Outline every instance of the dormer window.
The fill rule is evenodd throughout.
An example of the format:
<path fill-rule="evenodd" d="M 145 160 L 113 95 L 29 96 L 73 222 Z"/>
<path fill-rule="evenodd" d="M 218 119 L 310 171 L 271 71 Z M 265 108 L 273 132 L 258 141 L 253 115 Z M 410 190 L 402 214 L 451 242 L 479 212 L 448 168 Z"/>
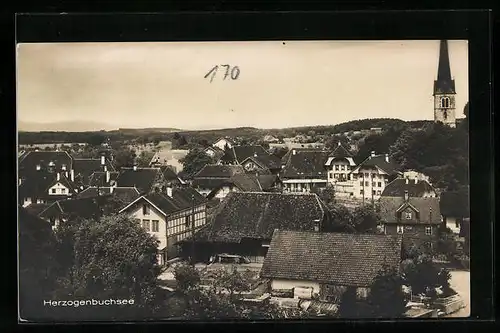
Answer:
<path fill-rule="evenodd" d="M 39 164 L 36 165 L 36 169 L 37 171 L 41 170 L 41 165 Z"/>
<path fill-rule="evenodd" d="M 143 211 L 143 215 L 150 215 L 150 208 L 147 204 L 143 204 L 142 209 Z"/>
<path fill-rule="evenodd" d="M 66 169 L 66 164 L 62 164 L 61 168 L 64 172 Z"/>

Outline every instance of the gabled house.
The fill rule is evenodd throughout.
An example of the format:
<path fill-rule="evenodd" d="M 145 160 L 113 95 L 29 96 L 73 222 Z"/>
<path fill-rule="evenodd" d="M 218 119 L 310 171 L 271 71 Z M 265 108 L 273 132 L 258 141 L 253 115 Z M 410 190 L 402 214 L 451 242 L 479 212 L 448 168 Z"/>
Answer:
<path fill-rule="evenodd" d="M 180 178 L 170 166 L 161 166 L 160 169 L 163 175 L 164 180 L 168 183 L 174 185 L 184 185 L 187 183 L 182 179 Z"/>
<path fill-rule="evenodd" d="M 222 137 L 215 141 L 212 145 L 214 147 L 216 147 L 221 150 L 224 151 L 226 146 L 229 148 L 232 148 L 235 144 L 234 140 L 228 137 Z"/>
<path fill-rule="evenodd" d="M 388 154 L 381 154 L 377 155 L 372 151 L 370 156 L 353 169 L 350 174 L 350 180 L 353 185 L 352 197 L 365 200 L 377 200 L 379 199 L 387 184 L 401 174 L 398 170 L 398 165 L 392 160 Z"/>
<path fill-rule="evenodd" d="M 246 145 L 244 146 L 234 146 L 228 151 L 226 153 L 222 159 L 226 164 L 239 165 L 243 166 L 244 170 L 247 172 L 253 173 L 257 172 L 262 173 L 266 172 L 276 174 L 281 170 L 281 164 L 280 159 L 266 151 L 261 145 Z"/>
<path fill-rule="evenodd" d="M 105 155 L 101 155 L 100 159 L 84 158 L 74 158 L 73 163 L 74 176 L 75 180 L 81 182 L 85 186 L 89 186 L 90 176 L 95 172 L 115 172 L 115 168 L 109 159 L 107 159 Z"/>
<path fill-rule="evenodd" d="M 454 191 L 449 191 L 441 193 L 440 198 L 440 205 L 441 213 L 443 216 L 443 226 L 444 226 L 452 230 L 457 236 L 462 231 L 463 224 L 464 219 L 470 218 L 470 204 L 469 189 L 465 188 L 460 190 Z"/>
<path fill-rule="evenodd" d="M 116 197 L 120 201 L 127 204 L 133 201 L 139 197 L 140 193 L 138 189 L 134 187 L 120 187 L 111 186 L 107 187 L 89 187 L 84 190 L 77 195 L 77 198 L 92 198 L 109 195 Z"/>
<path fill-rule="evenodd" d="M 207 226 L 194 235 L 197 260 L 208 261 L 210 256 L 222 253 L 226 253 L 245 256 L 252 262 L 258 262 L 262 263 L 269 247 L 274 229 L 302 231 L 321 231 L 327 228 L 332 221 L 328 209 L 316 194 L 286 194 L 267 192 L 230 192 L 210 216 Z M 184 251 L 191 251 L 193 236 L 183 242 Z"/>
<path fill-rule="evenodd" d="M 140 168 L 136 166 L 130 168 L 122 168 L 116 180 L 116 186 L 121 187 L 134 187 L 138 189 L 140 193 L 147 193 L 152 192 L 156 190 L 162 190 L 167 185 L 162 172 L 160 168 Z"/>
<path fill-rule="evenodd" d="M 230 180 L 235 174 L 241 174 L 246 173 L 241 165 L 211 165 L 205 165 L 199 172 L 195 174 L 193 178 L 192 185 L 200 194 L 206 196 L 214 190 L 218 188 L 224 184 L 227 184 Z"/>
<path fill-rule="evenodd" d="M 258 192 L 281 191 L 281 184 L 279 176 L 270 174 L 262 175 L 246 173 L 236 173 L 229 179 L 219 185 L 207 195 L 207 200 L 218 199 L 224 199 L 230 192 Z"/>
<path fill-rule="evenodd" d="M 180 173 L 183 169 L 183 164 L 179 161 L 187 155 L 189 151 L 181 149 L 173 150 L 169 147 L 160 147 L 158 151 L 156 151 L 149 164 L 150 167 L 157 167 L 168 166 L 172 168 L 176 173 Z"/>
<path fill-rule="evenodd" d="M 428 249 L 432 248 L 432 245 L 436 240 L 439 234 L 439 228 L 442 222 L 442 218 L 440 209 L 439 198 L 435 197 L 411 197 L 407 191 L 403 196 L 397 196 L 393 197 L 385 196 L 381 197 L 379 201 L 380 208 L 381 226 L 385 234 L 393 235 L 402 234 L 405 244 L 411 244 Z"/>
<path fill-rule="evenodd" d="M 262 266 L 261 277 L 270 279 L 270 289 L 283 291 L 301 287 L 312 289 L 312 294 L 320 300 L 338 303 L 347 288 L 356 288 L 357 296 L 362 299 L 368 296 L 372 283 L 379 272 L 387 266 L 398 270 L 401 258 L 402 248 L 402 240 L 400 236 L 364 234 L 326 233 L 297 231 L 275 230 L 270 245 L 269 250 Z"/>
<path fill-rule="evenodd" d="M 165 192 L 155 192 L 141 196 L 119 211 L 119 213 L 125 213 L 138 220 L 146 231 L 158 239 L 158 264 L 163 265 L 166 261 L 178 256 L 178 252 L 177 243 L 193 233 L 206 224 L 206 199 L 196 191 L 189 187 L 172 188 L 168 187 Z"/>
<path fill-rule="evenodd" d="M 339 141 L 337 147 L 329 154 L 325 164 L 325 166 L 328 172 L 328 184 L 330 184 L 334 187 L 336 196 L 341 197 L 351 197 L 354 191 L 353 184 L 350 180 L 351 176 L 351 172 L 356 166 L 353 156 Z"/>
<path fill-rule="evenodd" d="M 18 161 L 18 174 L 19 178 L 24 179 L 40 172 L 48 172 L 53 173 L 70 171 L 73 167 L 73 159 L 66 151 L 29 151 L 20 157 Z"/>
<path fill-rule="evenodd" d="M 417 178 L 410 179 L 408 178 L 397 178 L 388 183 L 382 192 L 381 196 L 395 197 L 403 197 L 407 191 L 410 197 L 437 197 L 437 192 L 430 183 L 426 180 L 420 180 Z"/>
<path fill-rule="evenodd" d="M 96 172 L 93 172 L 90 176 L 88 182 L 88 186 L 93 187 L 97 187 L 97 186 L 101 187 L 112 186 L 112 184 L 116 184 L 117 180 L 118 177 L 120 173 L 115 171 L 114 172 L 106 171 L 100 171 Z"/>
<path fill-rule="evenodd" d="M 78 189 L 73 182 L 72 182 L 59 172 L 55 173 L 40 171 L 32 175 L 21 182 L 18 187 L 18 191 L 19 203 L 24 207 L 34 204 L 52 203 L 53 202 L 70 197 L 78 192 Z"/>
<path fill-rule="evenodd" d="M 322 150 L 292 150 L 291 153 L 284 156 L 285 162 L 279 177 L 283 180 L 283 190 L 287 192 L 309 192 L 314 189 L 324 189 L 327 185 L 327 171 L 325 167 L 325 161 L 327 161 L 328 153 Z"/>

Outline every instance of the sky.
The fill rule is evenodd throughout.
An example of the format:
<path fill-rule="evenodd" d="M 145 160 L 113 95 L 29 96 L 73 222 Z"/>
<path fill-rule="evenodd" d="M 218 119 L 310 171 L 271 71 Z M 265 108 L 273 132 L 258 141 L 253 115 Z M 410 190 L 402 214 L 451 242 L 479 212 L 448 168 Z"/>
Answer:
<path fill-rule="evenodd" d="M 235 42 L 93 43 L 19 44 L 17 48 L 17 112 L 19 121 L 40 123 L 78 121 L 104 123 L 116 128 L 170 127 L 184 129 L 208 129 L 250 126 L 262 128 L 278 128 L 313 125 L 331 125 L 356 119 L 375 118 L 398 118 L 404 120 L 433 120 L 433 81 L 437 75 L 439 40 L 429 41 L 279 41 Z M 457 117 L 461 117 L 464 106 L 468 99 L 468 43 L 456 40 L 448 42 L 452 75 L 456 83 Z M 229 74 L 224 80 L 226 71 L 224 64 L 239 68 L 239 75 L 234 81 Z M 212 81 L 204 76 L 217 64 L 219 68 Z"/>

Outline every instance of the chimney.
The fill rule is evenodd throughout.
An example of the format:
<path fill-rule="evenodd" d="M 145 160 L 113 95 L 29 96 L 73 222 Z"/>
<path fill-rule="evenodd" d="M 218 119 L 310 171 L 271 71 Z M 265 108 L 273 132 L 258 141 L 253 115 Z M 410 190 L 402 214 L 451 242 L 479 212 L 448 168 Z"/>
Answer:
<path fill-rule="evenodd" d="M 315 221 L 314 219 L 314 230 L 315 232 L 319 232 L 320 230 L 320 219 L 316 219 Z"/>
<path fill-rule="evenodd" d="M 73 183 L 74 181 L 74 169 L 71 169 L 70 172 L 70 179 Z"/>
<path fill-rule="evenodd" d="M 416 185 L 417 183 L 418 185 L 418 179 L 416 178 L 414 180 Z"/>
<path fill-rule="evenodd" d="M 106 181 L 104 182 L 109 183 L 110 179 L 110 172 L 108 171 L 106 171 Z"/>
<path fill-rule="evenodd" d="M 103 165 L 104 167 L 105 163 L 105 156 L 103 155 L 101 155 L 101 165 Z"/>
<path fill-rule="evenodd" d="M 409 180 L 406 176 L 405 180 L 405 184 L 409 184 Z"/>
<path fill-rule="evenodd" d="M 41 167 L 38 163 L 36 166 L 36 170 L 38 171 L 41 170 Z"/>
<path fill-rule="evenodd" d="M 371 151 L 371 155 L 369 156 L 374 157 L 375 155 L 375 151 Z"/>
<path fill-rule="evenodd" d="M 409 199 L 409 195 L 408 190 L 405 190 L 404 197 L 405 201 L 408 201 Z"/>
<path fill-rule="evenodd" d="M 114 188 L 112 185 L 110 188 L 110 194 L 112 194 L 114 189 Z"/>
<path fill-rule="evenodd" d="M 107 167 L 105 164 L 103 168 L 105 173 L 106 171 L 107 173 Z"/>
<path fill-rule="evenodd" d="M 339 140 L 338 142 L 338 146 L 341 146 L 341 142 Z"/>
<path fill-rule="evenodd" d="M 61 167 L 61 170 L 65 171 L 66 170 L 66 166 L 64 163 Z"/>
<path fill-rule="evenodd" d="M 172 187 L 170 186 L 169 185 L 166 189 L 167 195 L 170 197 L 172 197 Z"/>
<path fill-rule="evenodd" d="M 68 171 L 64 171 L 66 172 L 64 173 L 66 178 L 68 178 Z"/>
<path fill-rule="evenodd" d="M 134 165 L 133 168 L 134 171 L 137 171 L 137 165 Z"/>
<path fill-rule="evenodd" d="M 292 151 L 293 156 L 294 155 L 296 155 L 296 151 L 294 148 Z"/>
<path fill-rule="evenodd" d="M 60 174 L 58 171 L 56 177 L 57 181 L 61 180 L 60 179 Z"/>
<path fill-rule="evenodd" d="M 388 164 L 389 162 L 389 155 L 387 154 L 385 154 L 385 160 Z"/>
<path fill-rule="evenodd" d="M 36 149 L 35 147 L 35 152 L 38 152 L 39 150 L 38 146 Z"/>

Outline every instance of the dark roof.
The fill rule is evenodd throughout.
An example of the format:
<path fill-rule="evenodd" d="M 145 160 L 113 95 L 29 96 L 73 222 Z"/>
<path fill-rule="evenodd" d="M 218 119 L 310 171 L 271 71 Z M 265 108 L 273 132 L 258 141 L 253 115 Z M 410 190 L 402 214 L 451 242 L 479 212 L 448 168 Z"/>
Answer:
<path fill-rule="evenodd" d="M 114 187 L 112 192 L 110 187 L 99 187 L 99 195 L 106 195 L 110 194 L 119 198 L 126 202 L 130 202 L 138 198 L 140 195 L 139 191 L 133 187 Z M 98 196 L 98 187 L 89 187 L 77 195 L 78 198 L 94 198 Z"/>
<path fill-rule="evenodd" d="M 243 167 L 239 165 L 216 165 L 210 164 L 204 166 L 198 173 L 194 175 L 194 179 L 201 178 L 228 178 L 232 177 L 235 173 L 244 173 Z"/>
<path fill-rule="evenodd" d="M 343 286 L 364 287 L 369 287 L 375 278 L 385 265 L 398 269 L 401 258 L 402 238 L 398 236 L 363 234 L 326 233 L 312 232 L 303 232 L 276 230 L 273 235 L 272 240 L 261 271 L 261 276 L 265 278 L 276 278 L 313 281 Z"/>
<path fill-rule="evenodd" d="M 439 202 L 439 198 L 431 197 L 427 198 L 419 197 L 410 197 L 407 203 L 403 197 L 382 197 L 379 199 L 380 207 L 380 215 L 382 220 L 386 223 L 403 223 L 404 219 L 398 222 L 397 211 L 408 204 L 412 206 L 419 214 L 419 223 L 426 224 L 441 224 L 441 214 Z"/>
<path fill-rule="evenodd" d="M 103 196 L 96 198 L 88 198 L 70 199 L 57 201 L 55 202 L 42 212 L 38 215 L 43 218 L 47 218 L 60 216 L 62 214 L 68 214 L 77 216 L 81 218 L 91 218 L 95 216 L 100 213 L 100 205 L 104 204 L 107 200 L 109 196 Z"/>
<path fill-rule="evenodd" d="M 297 152 L 325 152 L 325 150 L 324 149 L 314 148 L 291 148 L 293 149 L 289 149 L 281 159 L 281 162 L 282 164 L 286 164 L 289 158 L 293 153 L 294 149 Z"/>
<path fill-rule="evenodd" d="M 274 229 L 282 229 L 302 231 L 314 229 L 314 220 L 323 220 L 325 216 L 325 210 L 318 197 L 314 194 L 290 194 L 255 192 L 230 192 L 212 215 L 211 224 L 208 240 L 216 242 L 240 242 L 241 238 L 271 239 Z"/>
<path fill-rule="evenodd" d="M 23 249 L 27 250 L 29 245 L 33 245 L 36 247 L 51 236 L 52 232 L 51 225 L 47 222 L 31 213 L 26 209 L 22 207 L 18 207 L 18 219 L 19 241 L 19 246 L 20 254 Z M 28 254 L 32 256 L 37 254 L 33 253 Z M 25 239 L 29 243 L 24 243 Z"/>
<path fill-rule="evenodd" d="M 241 164 L 245 160 L 250 157 L 255 157 L 258 162 L 264 166 L 272 169 L 275 168 L 280 168 L 280 163 L 278 158 L 270 154 L 263 147 L 259 145 L 243 145 L 241 146 L 233 146 L 229 152 L 230 156 L 229 155 L 230 159 L 237 163 Z"/>
<path fill-rule="evenodd" d="M 212 190 L 220 187 L 226 184 L 231 183 L 230 178 L 197 178 L 192 181 L 192 186 L 196 188 L 203 189 L 207 189 Z"/>
<path fill-rule="evenodd" d="M 271 189 L 278 181 L 279 183 L 279 177 L 276 175 L 258 175 L 257 178 L 259 182 L 261 188 L 265 191 Z"/>
<path fill-rule="evenodd" d="M 398 167 L 393 161 L 391 157 L 389 155 L 389 162 L 387 162 L 385 154 L 378 154 L 380 155 L 370 156 L 360 163 L 357 168 L 368 167 L 374 168 L 377 167 L 381 169 L 385 172 L 390 175 L 395 175 L 398 171 Z"/>
<path fill-rule="evenodd" d="M 20 157 L 18 166 L 19 170 L 19 175 L 22 176 L 31 175 L 36 172 L 37 165 L 40 165 L 41 169 L 40 171 L 47 171 L 49 168 L 49 163 L 52 162 L 54 163 L 54 171 L 61 171 L 64 164 L 66 166 L 66 170 L 71 170 L 73 163 L 73 159 L 67 152 L 63 151 L 32 151 L 28 152 Z"/>
<path fill-rule="evenodd" d="M 435 192 L 435 190 L 429 182 L 425 180 L 417 180 L 416 184 L 414 179 L 411 179 L 397 178 L 388 184 L 387 184 L 383 192 L 382 191 L 382 196 L 397 197 L 402 197 L 405 195 L 405 191 L 408 191 L 409 196 L 414 197 L 422 197 L 426 193 L 431 192 Z"/>
<path fill-rule="evenodd" d="M 460 191 L 453 191 L 443 192 L 440 197 L 440 206 L 441 212 L 443 216 L 452 217 L 470 217 L 470 205 L 469 190 L 462 190 Z"/>
<path fill-rule="evenodd" d="M 89 178 L 89 186 L 109 186 L 110 184 L 111 181 L 116 181 L 119 175 L 119 172 L 117 172 L 113 171 L 113 172 L 109 171 L 109 180 L 110 182 L 106 182 L 106 172 L 102 171 L 98 171 L 92 173 Z"/>
<path fill-rule="evenodd" d="M 117 179 L 117 186 L 122 187 L 136 187 L 141 193 L 151 191 L 155 181 L 161 171 L 159 168 L 138 168 L 135 170 L 132 168 L 122 168 L 120 174 Z"/>
<path fill-rule="evenodd" d="M 19 195 L 21 198 L 26 197 L 32 197 L 43 196 L 51 183 L 56 179 L 56 174 L 43 171 L 39 171 L 22 181 L 22 182 L 18 187 Z"/>
<path fill-rule="evenodd" d="M 235 174 L 231 179 L 230 181 L 237 187 L 241 190 L 243 191 L 250 192 L 257 192 L 262 191 L 262 189 L 260 185 L 256 174 Z"/>
<path fill-rule="evenodd" d="M 292 178 L 323 179 L 327 179 L 327 172 L 324 165 L 327 159 L 328 155 L 325 151 L 301 151 L 297 150 L 295 154 L 290 154 L 281 174 L 283 178 Z"/>
<path fill-rule="evenodd" d="M 160 169 L 163 175 L 164 179 L 172 184 L 180 184 L 181 182 L 179 178 L 175 172 L 168 166 L 161 166 Z"/>
<path fill-rule="evenodd" d="M 251 160 L 255 163 L 259 165 L 263 168 L 272 169 L 281 169 L 281 160 L 277 157 L 273 155 L 267 154 L 262 155 L 252 156 L 251 156 L 240 162 L 244 164 L 246 160 Z"/>
<path fill-rule="evenodd" d="M 455 81 L 452 79 L 450 65 L 447 41 L 442 39 L 440 42 L 440 47 L 439 60 L 437 80 L 434 81 L 434 94 L 446 93 L 451 94 L 455 94 Z"/>
<path fill-rule="evenodd" d="M 193 207 L 193 197 L 194 199 L 194 204 L 198 205 L 206 203 L 206 199 L 195 190 L 189 187 L 183 187 L 179 188 L 173 188 L 172 191 L 172 197 L 171 197 L 164 193 L 157 192 L 151 193 L 140 198 L 144 198 L 150 202 L 159 209 L 166 215 L 170 214 Z M 128 207 L 123 208 L 127 209 Z"/>
<path fill-rule="evenodd" d="M 100 159 L 93 159 L 88 158 L 84 159 L 74 159 L 74 163 L 73 167 L 75 171 L 75 176 L 79 174 L 83 177 L 84 184 L 88 182 L 91 175 L 95 172 L 104 171 L 103 167 Z M 115 170 L 111 163 L 106 158 L 105 165 L 108 171 L 113 171 Z"/>
<path fill-rule="evenodd" d="M 335 148 L 328 156 L 328 157 L 332 157 L 340 159 L 349 157 L 353 157 L 351 153 L 341 144 L 340 144 L 335 147 Z"/>

